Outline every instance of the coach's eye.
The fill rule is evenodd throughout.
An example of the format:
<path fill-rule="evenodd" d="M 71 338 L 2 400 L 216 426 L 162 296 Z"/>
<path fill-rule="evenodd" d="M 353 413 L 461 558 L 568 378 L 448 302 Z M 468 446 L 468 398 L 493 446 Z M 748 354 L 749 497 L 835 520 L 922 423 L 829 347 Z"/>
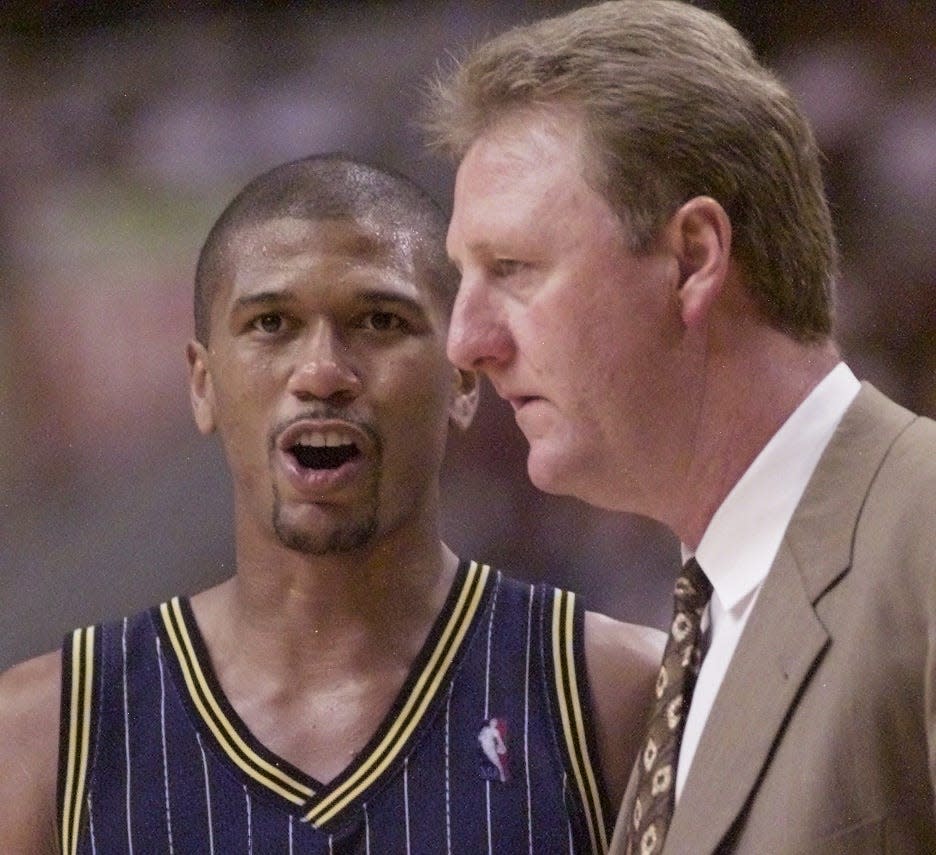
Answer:
<path fill-rule="evenodd" d="M 502 278 L 510 276 L 514 274 L 520 270 L 523 263 L 515 259 L 505 258 L 495 260 L 492 266 L 492 270 L 495 275 Z"/>

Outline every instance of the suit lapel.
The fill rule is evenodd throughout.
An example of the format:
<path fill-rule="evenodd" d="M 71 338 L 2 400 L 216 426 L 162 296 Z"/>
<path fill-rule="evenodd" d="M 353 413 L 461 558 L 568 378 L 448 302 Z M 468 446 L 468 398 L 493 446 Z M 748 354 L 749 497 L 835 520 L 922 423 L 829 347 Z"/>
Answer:
<path fill-rule="evenodd" d="M 755 785 L 795 697 L 829 641 L 797 575 L 792 555 L 783 547 L 762 589 L 704 729 L 667 837 L 667 851 L 704 853 L 714 851 L 743 808 Z"/>
<path fill-rule="evenodd" d="M 713 852 L 745 809 L 800 692 L 831 640 L 815 612 L 816 601 L 848 571 L 855 527 L 869 486 L 889 446 L 914 417 L 865 384 L 827 447 L 788 528 L 719 691 L 703 732 L 667 837 L 666 852 Z"/>

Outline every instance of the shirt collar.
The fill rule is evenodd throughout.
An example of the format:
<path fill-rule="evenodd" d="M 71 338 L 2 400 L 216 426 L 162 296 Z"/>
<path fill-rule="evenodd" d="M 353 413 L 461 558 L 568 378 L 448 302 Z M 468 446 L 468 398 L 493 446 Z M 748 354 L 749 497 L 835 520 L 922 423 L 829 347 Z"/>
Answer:
<path fill-rule="evenodd" d="M 808 395 L 764 447 L 716 511 L 700 542 L 695 554 L 724 607 L 729 611 L 760 586 L 773 562 L 788 524 L 822 454 L 842 417 L 860 389 L 860 384 L 848 367 L 840 362 Z M 683 560 L 693 554 L 683 546 Z"/>

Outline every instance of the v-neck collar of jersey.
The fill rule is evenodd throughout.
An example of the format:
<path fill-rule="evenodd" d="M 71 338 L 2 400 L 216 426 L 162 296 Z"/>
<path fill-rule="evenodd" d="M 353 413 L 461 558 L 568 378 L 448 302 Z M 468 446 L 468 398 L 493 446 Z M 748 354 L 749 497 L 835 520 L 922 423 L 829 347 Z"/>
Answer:
<path fill-rule="evenodd" d="M 199 729 L 220 754 L 239 769 L 251 787 L 289 802 L 288 808 L 304 820 L 319 828 L 331 823 L 364 800 L 373 786 L 378 785 L 385 773 L 406 757 L 423 721 L 428 718 L 449 681 L 479 615 L 483 612 L 495 579 L 489 566 L 465 561 L 459 567 L 448 596 L 411 671 L 388 714 L 368 743 L 347 768 L 327 784 L 321 783 L 275 754 L 256 739 L 227 699 L 214 672 L 188 598 L 177 597 L 154 608 L 154 620 L 169 652 L 168 659 L 181 695 Z"/>

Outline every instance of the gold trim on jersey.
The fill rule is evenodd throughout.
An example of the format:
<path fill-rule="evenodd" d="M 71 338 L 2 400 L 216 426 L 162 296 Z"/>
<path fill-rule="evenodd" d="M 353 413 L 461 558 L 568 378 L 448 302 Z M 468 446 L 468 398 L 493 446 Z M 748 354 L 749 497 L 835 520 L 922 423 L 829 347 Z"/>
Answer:
<path fill-rule="evenodd" d="M 84 805 L 91 736 L 92 700 L 95 659 L 94 655 L 95 627 L 74 630 L 72 634 L 70 663 L 65 666 L 69 669 L 70 694 L 67 713 L 67 752 L 66 771 L 61 808 L 60 836 L 63 855 L 76 855 Z"/>
<path fill-rule="evenodd" d="M 301 819 L 318 827 L 333 819 L 381 776 L 398 757 L 446 680 L 463 641 L 479 609 L 491 570 L 489 566 L 471 562 L 465 573 L 450 613 L 424 666 L 401 702 L 397 713 L 379 742 L 344 780 L 340 780 L 333 788 L 321 790 L 321 797 L 308 785 L 264 758 L 245 741 L 217 698 L 200 660 L 192 636 L 197 634 L 197 627 L 190 629 L 179 597 L 160 605 L 160 613 L 189 694 L 197 711 L 223 752 L 249 777 L 295 804 L 309 807 Z"/>
<path fill-rule="evenodd" d="M 384 738 L 352 774 L 325 796 L 305 815 L 304 819 L 319 828 L 335 816 L 381 776 L 400 753 L 448 675 L 451 665 L 478 610 L 491 567 L 471 561 L 456 603 L 429 659 Z"/>
<path fill-rule="evenodd" d="M 574 636 L 575 594 L 555 589 L 552 614 L 552 646 L 557 698 L 568 760 L 585 814 L 593 852 L 606 853 L 608 849 L 607 834 L 598 786 L 589 751 L 574 654 Z"/>
<path fill-rule="evenodd" d="M 297 805 L 304 804 L 313 793 L 312 789 L 269 762 L 254 751 L 241 737 L 222 709 L 210 687 L 198 658 L 185 622 L 179 597 L 174 597 L 171 601 L 160 606 L 160 612 L 192 701 L 220 747 L 239 768 L 255 780 Z"/>

